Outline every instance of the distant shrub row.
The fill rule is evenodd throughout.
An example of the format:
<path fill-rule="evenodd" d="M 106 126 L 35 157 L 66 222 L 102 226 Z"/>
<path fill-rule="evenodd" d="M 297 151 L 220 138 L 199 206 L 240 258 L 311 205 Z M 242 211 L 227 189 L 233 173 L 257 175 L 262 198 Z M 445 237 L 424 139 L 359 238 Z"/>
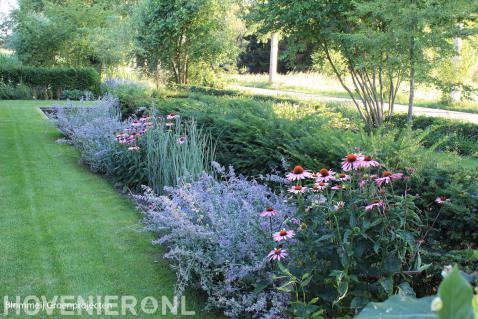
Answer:
<path fill-rule="evenodd" d="M 34 98 L 43 99 L 60 98 L 64 90 L 74 90 L 89 91 L 95 93 L 99 92 L 100 82 L 100 78 L 98 72 L 92 68 L 58 67 L 38 67 L 30 66 L 0 65 L 0 81 L 4 86 L 15 87 L 20 85 L 29 87 Z"/>
<path fill-rule="evenodd" d="M 412 127 L 414 130 L 421 129 L 432 129 L 430 133 L 424 142 L 424 146 L 428 147 L 440 141 L 439 149 L 443 151 L 451 151 L 463 156 L 473 156 L 478 157 L 478 125 L 472 123 L 468 123 L 456 120 L 452 120 L 440 118 L 418 116 L 414 118 Z M 407 125 L 406 116 L 401 114 L 394 117 L 392 125 L 398 127 L 403 127 Z"/>

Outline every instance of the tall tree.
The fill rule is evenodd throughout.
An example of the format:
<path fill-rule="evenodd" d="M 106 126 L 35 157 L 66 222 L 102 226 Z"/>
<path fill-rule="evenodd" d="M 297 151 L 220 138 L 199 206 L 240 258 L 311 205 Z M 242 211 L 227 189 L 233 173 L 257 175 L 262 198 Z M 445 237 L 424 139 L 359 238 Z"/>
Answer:
<path fill-rule="evenodd" d="M 425 78 L 427 67 L 433 65 L 433 59 L 450 51 L 450 40 L 458 33 L 466 34 L 472 30 L 457 30 L 456 25 L 457 18 L 465 16 L 470 20 L 476 12 L 476 0 L 471 1 L 459 0 L 453 2 L 445 0 L 306 0 L 292 1 L 284 0 L 257 0 L 254 4 L 250 16 L 253 21 L 258 21 L 263 32 L 281 31 L 286 37 L 307 43 L 315 43 L 323 57 L 329 63 L 340 82 L 352 99 L 358 111 L 368 127 L 379 127 L 388 116 L 392 115 L 398 90 L 403 81 L 410 79 L 410 105 L 413 105 L 414 83 L 418 76 Z"/>
<path fill-rule="evenodd" d="M 131 32 L 124 29 L 129 25 L 127 16 L 124 11 L 124 4 L 111 0 L 88 1 L 84 0 L 50 1 L 41 0 L 20 0 L 18 9 L 12 12 L 13 26 L 13 32 L 9 40 L 9 44 L 16 52 L 19 58 L 26 64 L 39 65 L 86 65 L 96 67 L 99 71 L 110 65 L 115 65 L 123 61 L 130 42 Z"/>
<path fill-rule="evenodd" d="M 140 5 L 136 15 L 137 26 L 135 46 L 138 61 L 150 74 L 156 74 L 161 71 L 168 71 L 174 82 L 182 84 L 188 83 L 192 74 L 200 75 L 218 67 L 221 63 L 234 62 L 238 51 L 237 37 L 241 25 L 235 17 L 235 6 L 233 1 L 209 0 L 144 0 Z"/>

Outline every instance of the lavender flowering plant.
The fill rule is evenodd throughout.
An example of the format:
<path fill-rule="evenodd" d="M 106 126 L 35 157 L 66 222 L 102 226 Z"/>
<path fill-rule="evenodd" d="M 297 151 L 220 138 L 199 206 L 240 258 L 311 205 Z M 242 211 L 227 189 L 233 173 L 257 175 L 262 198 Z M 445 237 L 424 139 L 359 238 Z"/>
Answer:
<path fill-rule="evenodd" d="M 126 124 L 122 122 L 117 99 L 110 95 L 106 95 L 96 101 L 94 105 L 87 105 L 75 106 L 71 103 L 65 107 L 56 107 L 57 113 L 56 125 L 60 130 L 80 152 L 81 156 L 81 161 L 90 167 L 93 172 L 102 173 L 106 173 L 108 169 L 111 153 L 116 144 L 115 133 L 124 128 Z"/>
<path fill-rule="evenodd" d="M 168 249 L 165 257 L 171 260 L 172 266 L 177 274 L 176 294 L 181 295 L 186 287 L 195 285 L 206 292 L 208 296 L 207 308 L 222 309 L 227 316 L 235 318 L 247 315 L 257 318 L 285 318 L 289 296 L 288 293 L 279 291 L 273 287 L 273 264 L 265 257 L 272 247 L 271 241 L 271 230 L 279 227 L 294 215 L 294 207 L 285 203 L 283 196 L 275 194 L 267 187 L 235 175 L 232 169 L 226 170 L 214 162 L 215 169 L 223 177 L 219 180 L 205 173 L 196 181 L 191 183 L 181 182 L 177 188 L 167 187 L 165 196 L 158 196 L 148 187 L 143 195 L 134 196 L 145 213 L 145 222 L 149 230 L 156 232 L 160 235 L 155 243 L 165 245 Z"/>

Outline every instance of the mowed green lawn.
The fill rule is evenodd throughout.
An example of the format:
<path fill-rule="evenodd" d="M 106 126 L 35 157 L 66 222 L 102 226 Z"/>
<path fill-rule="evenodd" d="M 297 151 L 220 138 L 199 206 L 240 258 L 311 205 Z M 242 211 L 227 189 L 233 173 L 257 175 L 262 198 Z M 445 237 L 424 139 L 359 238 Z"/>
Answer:
<path fill-rule="evenodd" d="M 89 296 L 135 296 L 139 303 L 144 296 L 152 296 L 161 301 L 161 295 L 172 296 L 175 276 L 161 256 L 159 248 L 151 245 L 152 235 L 141 231 L 140 216 L 128 199 L 118 194 L 106 180 L 93 174 L 78 164 L 78 153 L 72 146 L 58 144 L 54 142 L 62 136 L 43 116 L 36 106 L 52 104 L 44 101 L 0 101 L 0 318 L 3 313 L 4 296 L 9 296 L 10 301 L 15 300 L 15 296 L 25 297 L 31 295 L 52 297 L 56 295 Z M 199 299 L 191 294 L 187 297 L 186 310 L 196 310 L 196 315 L 189 318 L 214 318 L 211 314 L 201 313 Z M 160 303 L 159 310 L 154 316 L 141 315 L 140 306 L 137 307 L 140 317 L 169 318 L 173 315 L 162 316 Z M 43 312 L 37 317 L 46 317 Z"/>

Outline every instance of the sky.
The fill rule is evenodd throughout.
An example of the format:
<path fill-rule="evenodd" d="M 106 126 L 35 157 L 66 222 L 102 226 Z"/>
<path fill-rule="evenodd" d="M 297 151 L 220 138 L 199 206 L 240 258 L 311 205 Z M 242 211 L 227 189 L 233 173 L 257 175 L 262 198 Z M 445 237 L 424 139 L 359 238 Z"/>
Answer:
<path fill-rule="evenodd" d="M 11 9 L 16 7 L 17 3 L 17 0 L 0 0 L 0 13 L 6 13 L 10 12 Z"/>

